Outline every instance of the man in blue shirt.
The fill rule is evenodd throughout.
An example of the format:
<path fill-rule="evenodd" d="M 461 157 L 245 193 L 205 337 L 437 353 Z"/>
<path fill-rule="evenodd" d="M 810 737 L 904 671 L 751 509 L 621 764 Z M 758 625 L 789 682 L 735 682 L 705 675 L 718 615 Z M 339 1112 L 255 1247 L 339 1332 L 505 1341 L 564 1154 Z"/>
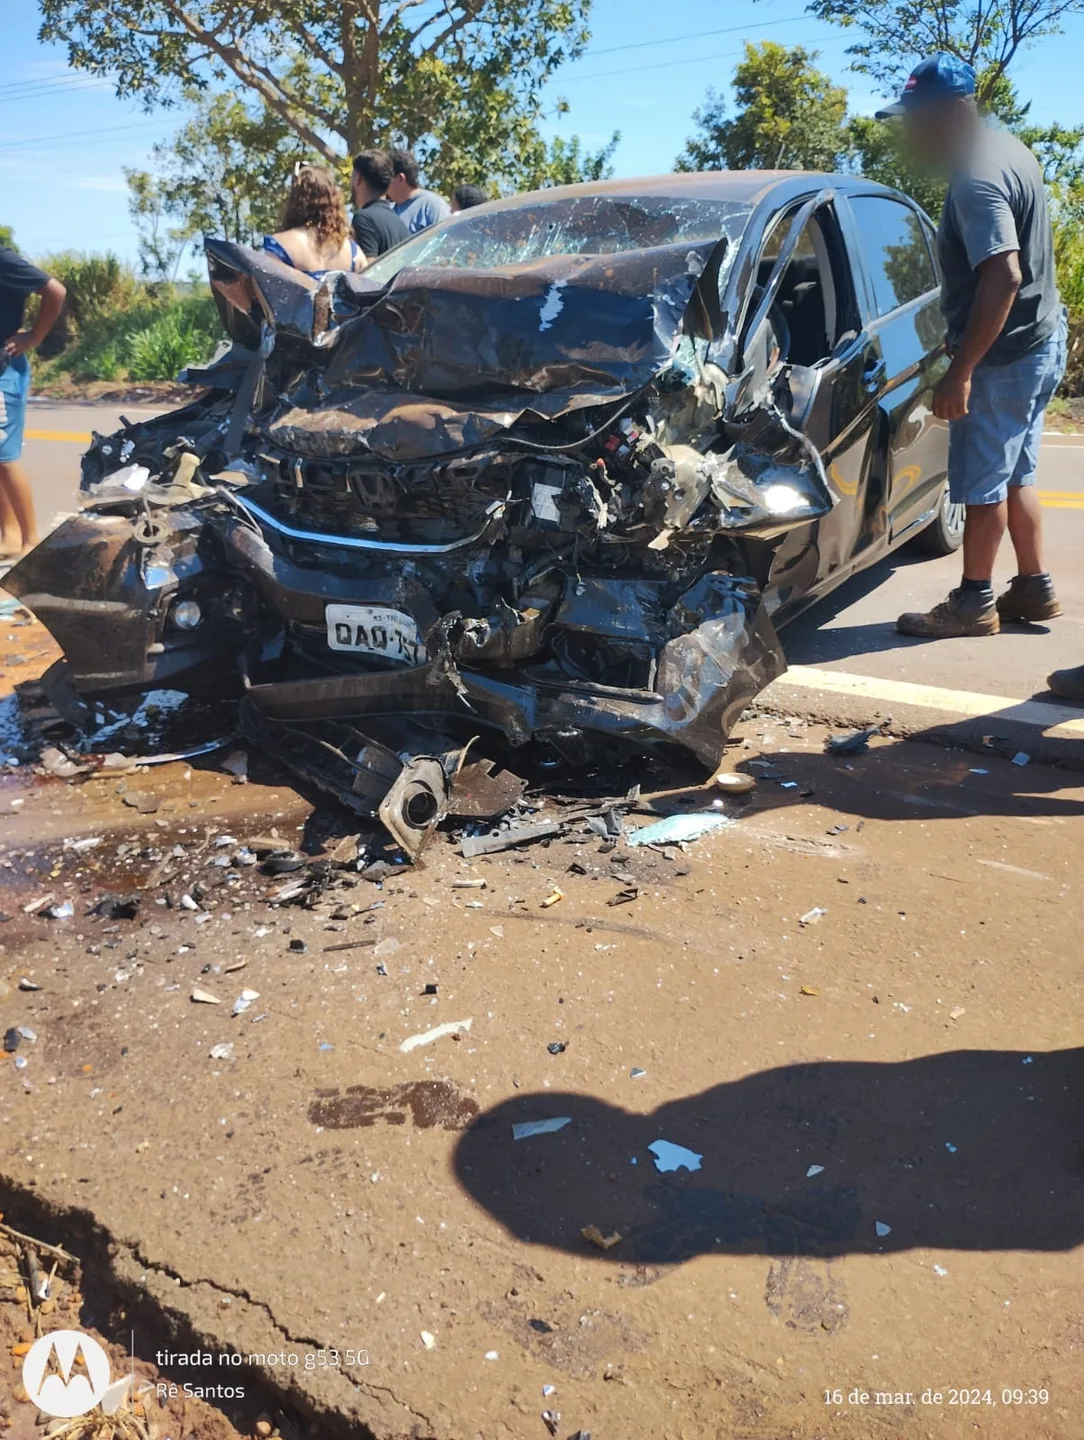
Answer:
<path fill-rule="evenodd" d="M 413 235 L 446 218 L 451 212 L 448 202 L 434 192 L 419 187 L 419 167 L 412 152 L 394 149 L 389 152 L 395 174 L 388 188 L 387 195 L 397 214 L 406 224 Z"/>
<path fill-rule="evenodd" d="M 38 347 L 52 329 L 63 308 L 66 292 L 62 284 L 9 248 L 0 246 L 0 559 L 13 559 L 36 545 L 39 539 L 31 491 L 21 464 L 24 419 L 30 387 L 30 369 L 26 354 Z M 42 297 L 37 317 L 31 329 L 22 329 L 26 299 L 34 293 Z"/>

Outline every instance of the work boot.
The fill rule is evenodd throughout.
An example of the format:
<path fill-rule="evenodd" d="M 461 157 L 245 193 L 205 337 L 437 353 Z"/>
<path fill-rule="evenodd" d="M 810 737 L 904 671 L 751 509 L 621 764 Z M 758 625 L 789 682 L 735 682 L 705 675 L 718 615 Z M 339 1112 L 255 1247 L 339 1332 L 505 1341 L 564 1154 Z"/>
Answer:
<path fill-rule="evenodd" d="M 1076 667 L 1056 671 L 1047 677 L 1047 686 L 1055 694 L 1064 699 L 1084 704 L 1084 664 Z"/>
<path fill-rule="evenodd" d="M 999 633 L 1000 623 L 997 609 L 990 590 L 972 591 L 961 587 L 951 591 L 946 599 L 935 606 L 928 613 L 912 612 L 901 615 L 897 621 L 897 630 L 902 634 L 925 638 L 943 638 L 993 635 Z"/>
<path fill-rule="evenodd" d="M 1063 613 L 1048 573 L 1032 575 L 1017 575 L 1011 579 L 1008 590 L 998 597 L 996 603 L 1001 622 L 1035 623 L 1054 618 Z"/>

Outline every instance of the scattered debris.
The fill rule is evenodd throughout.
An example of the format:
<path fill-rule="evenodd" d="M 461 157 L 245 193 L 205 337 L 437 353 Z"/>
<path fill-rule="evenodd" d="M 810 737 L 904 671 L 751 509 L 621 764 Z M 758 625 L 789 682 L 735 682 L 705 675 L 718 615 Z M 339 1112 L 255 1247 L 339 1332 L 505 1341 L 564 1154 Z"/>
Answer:
<path fill-rule="evenodd" d="M 5 1053 L 13 1054 L 18 1050 L 22 1037 L 17 1027 L 11 1027 L 4 1033 L 3 1040 L 3 1049 Z"/>
<path fill-rule="evenodd" d="M 620 1243 L 623 1237 L 619 1232 L 615 1231 L 607 1235 L 603 1234 L 599 1227 L 593 1224 L 589 1224 L 580 1231 L 583 1238 L 603 1251 L 607 1251 Z"/>
<path fill-rule="evenodd" d="M 464 836 L 460 844 L 460 852 L 464 858 L 474 858 L 478 856 L 493 854 L 522 845 L 562 834 L 563 824 L 556 820 L 546 820 L 529 823 L 519 823 L 475 836 Z"/>
<path fill-rule="evenodd" d="M 631 1079 L 636 1079 L 643 1078 L 647 1073 L 646 1069 L 634 1066 L 630 1070 L 629 1075 Z"/>
<path fill-rule="evenodd" d="M 820 993 L 819 989 L 805 984 L 800 987 L 799 993 L 803 996 L 812 997 L 817 997 Z"/>
<path fill-rule="evenodd" d="M 934 1273 L 941 1277 L 947 1276 L 949 1272 L 946 1268 L 935 1262 L 932 1267 Z"/>
<path fill-rule="evenodd" d="M 401 942 L 395 937 L 389 936 L 379 941 L 375 946 L 373 951 L 374 957 L 381 958 L 390 956 L 396 954 L 401 947 Z"/>
<path fill-rule="evenodd" d="M 811 1164 L 806 1171 L 806 1178 L 812 1178 L 824 1172 L 825 1167 L 823 1165 L 815 1164 Z"/>
<path fill-rule="evenodd" d="M 963 1016 L 966 1012 L 965 1007 L 957 1006 L 952 1009 L 949 1013 L 949 1018 L 953 1020 L 957 1020 Z"/>
<path fill-rule="evenodd" d="M 259 998 L 259 992 L 251 989 L 244 989 L 236 999 L 233 1004 L 231 1012 L 233 1016 L 239 1016 L 247 1010 L 255 999 Z"/>
<path fill-rule="evenodd" d="M 18 983 L 18 988 L 22 991 L 32 992 L 41 990 L 41 985 L 32 979 L 26 976 L 22 976 Z"/>
<path fill-rule="evenodd" d="M 646 1147 L 655 1157 L 655 1165 L 657 1170 L 663 1173 L 673 1172 L 683 1168 L 693 1171 L 700 1170 L 703 1156 L 687 1148 L 664 1139 L 660 1139 Z"/>
<path fill-rule="evenodd" d="M 1016 753 L 1012 758 L 1012 764 L 1021 767 L 1028 765 L 1030 761 L 1030 755 L 1026 752 L 1021 751 Z"/>
<path fill-rule="evenodd" d="M 208 991 L 199 987 L 193 987 L 190 996 L 191 1001 L 199 1003 L 212 1004 L 216 1005 L 221 1003 L 221 999 Z"/>
<path fill-rule="evenodd" d="M 809 926 L 818 922 L 828 912 L 826 907 L 815 906 L 799 918 L 799 925 L 803 927 Z"/>
<path fill-rule="evenodd" d="M 567 1048 L 567 1042 L 552 1042 L 547 1045 L 548 1054 L 555 1056 L 564 1052 Z"/>
<path fill-rule="evenodd" d="M 211 1059 L 224 1061 L 234 1059 L 234 1046 L 231 1041 L 230 1043 L 222 1043 L 214 1045 L 209 1053 Z"/>
<path fill-rule="evenodd" d="M 541 902 L 541 908 L 549 908 L 563 899 L 563 893 L 559 888 L 555 887 Z"/>
<path fill-rule="evenodd" d="M 152 814 L 157 812 L 161 803 L 158 797 L 148 792 L 130 790 L 126 790 L 121 795 L 122 803 L 142 814 Z"/>
<path fill-rule="evenodd" d="M 431 1350 L 435 1348 L 437 1343 L 435 1337 L 429 1332 L 424 1330 L 420 1332 L 420 1338 L 423 1345 L 427 1350 Z"/>
<path fill-rule="evenodd" d="M 100 898 L 93 906 L 91 913 L 109 921 L 120 920 L 131 920 L 136 917 L 142 898 L 139 894 L 130 893 L 122 895 L 107 895 Z"/>
<path fill-rule="evenodd" d="M 49 919 L 62 919 L 71 918 L 74 914 L 74 905 L 71 899 L 46 907 L 42 913 Z"/>
<path fill-rule="evenodd" d="M 846 735 L 830 736 L 825 740 L 824 747 L 826 753 L 837 755 L 854 755 L 867 751 L 871 738 L 884 733 L 891 721 L 889 717 L 882 722 L 871 727 L 854 731 Z"/>
<path fill-rule="evenodd" d="M 712 784 L 717 788 L 725 792 L 736 795 L 748 793 L 755 789 L 757 782 L 755 777 L 744 772 L 738 772 L 718 771 L 713 778 Z"/>
<path fill-rule="evenodd" d="M 571 1117 L 556 1117 L 548 1119 L 516 1123 L 512 1125 L 513 1138 L 517 1141 L 539 1135 L 553 1133 L 559 1131 L 571 1123 Z"/>
<path fill-rule="evenodd" d="M 730 817 L 717 812 L 708 812 L 699 814 L 681 814 L 669 816 L 642 827 L 628 835 L 627 843 L 631 846 L 678 844 L 693 841 L 712 831 L 733 826 L 737 823 Z"/>
<path fill-rule="evenodd" d="M 555 1436 L 557 1435 L 560 1423 L 560 1413 L 548 1408 L 542 1412 L 541 1417 L 550 1435 Z"/>
<path fill-rule="evenodd" d="M 883 1221 L 875 1221 L 875 1231 L 877 1236 L 883 1238 L 890 1234 L 892 1227 Z"/>
<path fill-rule="evenodd" d="M 442 1037 L 471 1031 L 472 1019 L 445 1022 L 428 1031 L 410 1036 L 402 1042 L 399 1048 L 401 1052 L 408 1053 L 415 1049 L 429 1044 Z"/>

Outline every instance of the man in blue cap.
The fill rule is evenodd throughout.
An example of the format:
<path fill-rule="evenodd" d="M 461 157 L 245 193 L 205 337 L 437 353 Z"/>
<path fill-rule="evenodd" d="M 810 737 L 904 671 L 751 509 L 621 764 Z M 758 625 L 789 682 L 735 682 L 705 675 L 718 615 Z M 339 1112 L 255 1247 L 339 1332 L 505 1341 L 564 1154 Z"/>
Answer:
<path fill-rule="evenodd" d="M 901 633 L 929 638 L 996 634 L 1002 622 L 1035 623 L 1062 613 L 1041 554 L 1041 513 L 1034 485 L 1044 413 L 1065 369 L 1067 329 L 1055 277 L 1052 233 L 1041 171 L 1031 151 L 1011 133 L 986 124 L 975 103 L 975 70 L 956 56 L 941 53 L 921 62 L 909 76 L 899 100 L 878 113 L 878 118 L 902 115 L 908 144 L 919 159 L 950 177 L 937 243 L 951 363 L 934 392 L 933 413 L 949 424 L 949 498 L 966 506 L 962 583 L 929 612 L 903 614 L 896 623 Z M 992 586 L 993 567 L 1006 527 L 1015 550 L 1018 572 L 995 602 Z"/>

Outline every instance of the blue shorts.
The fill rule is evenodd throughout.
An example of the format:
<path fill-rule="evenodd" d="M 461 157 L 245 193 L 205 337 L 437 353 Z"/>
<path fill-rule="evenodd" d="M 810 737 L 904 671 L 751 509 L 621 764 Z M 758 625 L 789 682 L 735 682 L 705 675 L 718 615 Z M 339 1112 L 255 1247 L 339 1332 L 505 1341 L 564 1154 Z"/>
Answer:
<path fill-rule="evenodd" d="M 982 505 L 1005 501 L 1009 487 L 1034 485 L 1045 411 L 1064 373 L 1067 355 L 1067 326 L 1063 317 L 1056 332 L 1041 347 L 1006 365 L 980 364 L 973 374 L 968 415 L 950 423 L 948 466 L 950 500 L 955 503 Z"/>
<path fill-rule="evenodd" d="M 22 452 L 24 421 L 30 386 L 30 367 L 25 354 L 12 359 L 0 373 L 0 463 L 18 461 Z"/>

